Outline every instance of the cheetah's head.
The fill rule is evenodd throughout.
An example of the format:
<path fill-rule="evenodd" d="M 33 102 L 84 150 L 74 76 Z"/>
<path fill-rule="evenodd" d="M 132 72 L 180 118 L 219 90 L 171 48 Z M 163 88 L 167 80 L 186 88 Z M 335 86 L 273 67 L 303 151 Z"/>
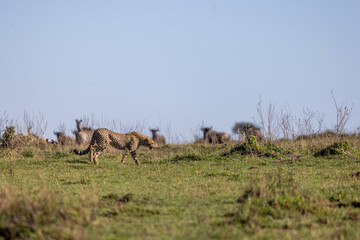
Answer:
<path fill-rule="evenodd" d="M 149 147 L 149 149 L 153 149 L 155 146 L 155 142 L 151 139 L 147 137 L 143 140 L 143 145 L 147 147 Z"/>

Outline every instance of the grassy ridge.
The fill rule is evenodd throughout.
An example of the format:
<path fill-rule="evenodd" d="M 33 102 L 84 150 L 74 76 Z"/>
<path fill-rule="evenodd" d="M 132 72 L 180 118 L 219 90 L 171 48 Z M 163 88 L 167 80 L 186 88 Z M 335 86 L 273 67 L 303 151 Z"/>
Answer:
<path fill-rule="evenodd" d="M 357 153 L 322 157 L 313 157 L 321 148 L 309 148 L 297 143 L 293 146 L 279 142 L 274 145 L 262 145 L 254 149 L 265 154 L 244 154 L 236 150 L 243 149 L 239 145 L 227 144 L 214 146 L 199 144 L 177 145 L 166 145 L 152 151 L 141 149 L 138 154 L 141 166 L 136 166 L 130 156 L 123 166 L 119 166 L 121 152 L 114 150 L 109 151 L 99 157 L 99 165 L 95 166 L 88 161 L 89 156 L 79 157 L 71 153 L 71 149 L 55 146 L 45 146 L 41 148 L 26 147 L 18 151 L 1 151 L 0 159 L 0 239 L 19 239 L 23 238 L 38 239 L 187 239 L 211 238 L 216 239 L 262 238 L 277 239 L 281 238 L 294 239 L 318 238 L 323 239 L 360 239 L 360 164 Z M 245 146 L 247 150 L 253 151 L 252 146 Z"/>

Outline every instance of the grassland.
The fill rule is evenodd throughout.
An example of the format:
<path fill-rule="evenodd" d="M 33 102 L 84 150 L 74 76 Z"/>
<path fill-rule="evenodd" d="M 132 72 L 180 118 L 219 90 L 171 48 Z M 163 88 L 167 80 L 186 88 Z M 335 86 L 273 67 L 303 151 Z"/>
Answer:
<path fill-rule="evenodd" d="M 0 155 L 0 238 L 7 239 L 360 239 L 360 159 L 355 149 L 359 149 L 356 140 L 352 141 L 352 149 L 341 154 L 330 156 L 313 156 L 326 145 L 308 140 L 288 143 L 280 142 L 269 145 L 260 145 L 259 149 L 247 148 L 246 152 L 240 152 L 239 144 L 205 145 L 200 143 L 180 145 L 166 145 L 154 150 L 140 149 L 138 155 L 141 165 L 136 166 L 130 156 L 123 166 L 120 166 L 121 152 L 114 150 L 108 151 L 99 157 L 99 165 L 95 166 L 88 161 L 88 156 L 81 157 L 74 155 L 69 147 L 47 145 L 36 147 L 30 146 L 15 150 L 1 150 Z"/>

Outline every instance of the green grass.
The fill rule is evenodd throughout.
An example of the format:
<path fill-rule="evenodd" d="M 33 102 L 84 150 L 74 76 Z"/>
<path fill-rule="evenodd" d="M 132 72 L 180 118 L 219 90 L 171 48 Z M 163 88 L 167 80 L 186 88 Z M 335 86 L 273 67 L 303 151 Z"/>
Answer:
<path fill-rule="evenodd" d="M 129 156 L 123 167 L 119 165 L 122 151 L 110 151 L 100 156 L 98 167 L 88 161 L 88 156 L 80 157 L 72 154 L 70 149 L 55 147 L 37 149 L 29 147 L 18 152 L 4 151 L 0 153 L 0 239 L 202 239 L 360 239 L 360 161 L 355 157 L 314 157 L 310 154 L 297 159 L 281 154 L 281 158 L 238 154 L 228 154 L 235 146 L 230 144 L 213 146 L 199 144 L 167 145 L 152 151 L 141 149 L 138 154 L 141 165 L 137 167 Z"/>

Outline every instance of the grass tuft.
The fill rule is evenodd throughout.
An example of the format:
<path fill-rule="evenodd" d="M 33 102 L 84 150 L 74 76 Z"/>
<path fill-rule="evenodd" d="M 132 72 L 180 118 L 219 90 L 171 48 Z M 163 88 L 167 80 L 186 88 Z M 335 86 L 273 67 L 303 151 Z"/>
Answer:
<path fill-rule="evenodd" d="M 122 197 L 121 197 L 117 194 L 111 193 L 109 194 L 104 196 L 103 199 L 109 199 L 117 201 L 115 202 L 127 203 L 131 201 L 132 199 L 133 201 L 133 194 L 129 193 L 125 195 Z"/>
<path fill-rule="evenodd" d="M 22 156 L 26 158 L 31 158 L 35 156 L 35 150 L 32 148 L 28 149 L 26 149 L 22 152 Z"/>
<path fill-rule="evenodd" d="M 0 190 L 0 236 L 5 239 L 27 239 L 38 238 L 35 236 L 42 236 L 46 239 L 85 239 L 80 228 L 95 221 L 95 216 L 86 204 L 78 203 L 68 205 L 64 200 L 49 192 L 39 192 L 37 199 L 32 199 L 27 193 L 15 195 L 7 190 Z"/>
<path fill-rule="evenodd" d="M 275 144 L 268 142 L 267 142 L 262 145 L 260 145 L 257 141 L 255 136 L 247 136 L 246 138 L 246 142 L 234 147 L 228 152 L 223 153 L 222 156 L 228 156 L 240 154 L 241 155 L 247 155 L 261 157 L 279 158 L 283 158 L 295 153 L 295 151 L 293 150 L 285 150 L 285 149 L 275 145 Z"/>

